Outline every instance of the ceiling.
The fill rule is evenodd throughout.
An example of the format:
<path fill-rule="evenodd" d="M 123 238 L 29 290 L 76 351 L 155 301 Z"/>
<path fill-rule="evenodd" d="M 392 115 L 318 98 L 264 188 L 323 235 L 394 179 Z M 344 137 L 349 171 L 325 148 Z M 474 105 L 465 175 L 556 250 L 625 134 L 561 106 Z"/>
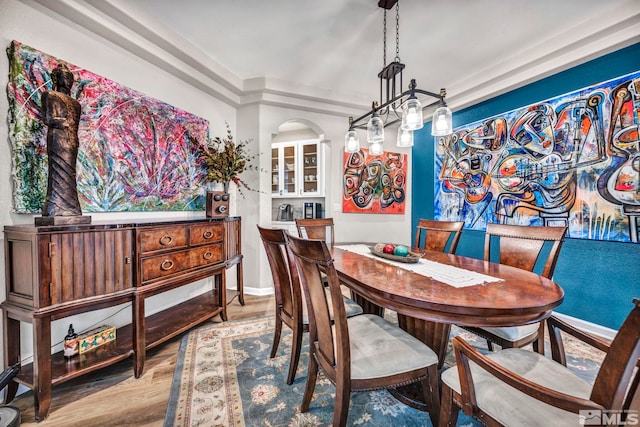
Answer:
<path fill-rule="evenodd" d="M 47 0 L 35 0 L 152 62 L 170 64 L 163 67 L 176 75 L 175 62 L 182 62 L 195 69 L 191 77 L 212 87 L 214 92 L 238 106 L 259 97 L 273 103 L 288 97 L 288 102 L 309 104 L 328 102 L 337 110 L 363 109 L 378 98 L 379 82 L 377 75 L 383 65 L 383 9 L 377 6 L 377 0 L 63 0 L 58 8 Z M 640 0 L 400 0 L 400 60 L 406 64 L 404 79 L 416 78 L 419 88 L 434 92 L 446 87 L 449 105 L 455 110 L 499 94 L 601 55 L 640 41 Z M 387 12 L 387 63 L 395 57 L 395 8 Z M 171 54 L 174 59 L 165 59 L 158 49 Z"/>

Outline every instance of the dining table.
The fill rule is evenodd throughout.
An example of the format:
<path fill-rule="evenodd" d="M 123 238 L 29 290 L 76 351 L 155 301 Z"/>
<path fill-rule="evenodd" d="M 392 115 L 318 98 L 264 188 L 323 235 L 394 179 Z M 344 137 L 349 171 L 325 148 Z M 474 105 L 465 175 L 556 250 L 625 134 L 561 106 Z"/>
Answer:
<path fill-rule="evenodd" d="M 398 257 L 386 257 L 373 249 L 375 244 L 362 243 L 336 244 L 332 248 L 333 263 L 342 284 L 350 288 L 353 297 L 363 308 L 366 313 L 382 314 L 385 308 L 397 312 L 399 326 L 426 344 L 438 355 L 440 369 L 443 365 L 447 350 L 451 326 L 498 327 L 526 325 L 544 320 L 563 302 L 564 290 L 552 280 L 526 270 L 470 257 L 412 248 L 411 253 L 420 254 L 409 262 L 397 261 Z M 396 396 L 406 403 L 421 409 L 420 393 L 406 392 Z"/>

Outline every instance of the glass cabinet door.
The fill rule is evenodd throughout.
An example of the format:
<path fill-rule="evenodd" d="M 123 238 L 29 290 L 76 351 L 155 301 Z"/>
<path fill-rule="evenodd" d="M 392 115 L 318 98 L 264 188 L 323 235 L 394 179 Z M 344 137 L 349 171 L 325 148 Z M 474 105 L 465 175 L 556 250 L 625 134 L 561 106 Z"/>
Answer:
<path fill-rule="evenodd" d="M 279 151 L 278 147 L 272 147 L 272 163 L 271 167 L 272 183 L 272 194 L 279 194 L 280 188 L 280 177 L 281 175 L 279 167 L 281 163 L 279 157 Z"/>
<path fill-rule="evenodd" d="M 298 165 L 296 160 L 297 148 L 295 144 L 274 144 L 272 147 L 272 163 L 271 167 L 272 183 L 272 196 L 286 196 L 291 197 L 297 195 L 297 178 Z"/>
<path fill-rule="evenodd" d="M 297 195 L 296 188 L 296 174 L 297 170 L 296 155 L 296 146 L 282 146 L 283 160 L 283 169 L 282 195 L 289 195 L 293 196 Z"/>
<path fill-rule="evenodd" d="M 322 181 L 320 162 L 321 158 L 318 148 L 319 146 L 317 142 L 303 144 L 301 147 L 302 166 L 301 189 L 301 194 L 304 195 L 319 194 L 321 190 L 320 186 Z"/>

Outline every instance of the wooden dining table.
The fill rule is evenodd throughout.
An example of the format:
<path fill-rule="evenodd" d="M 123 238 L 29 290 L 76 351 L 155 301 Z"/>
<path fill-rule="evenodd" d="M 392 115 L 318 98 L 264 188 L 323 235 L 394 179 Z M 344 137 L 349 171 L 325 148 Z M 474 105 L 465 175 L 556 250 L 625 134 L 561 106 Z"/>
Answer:
<path fill-rule="evenodd" d="M 384 308 L 397 312 L 399 326 L 419 339 L 435 351 L 439 359 L 439 368 L 445 361 L 451 325 L 485 327 L 525 325 L 546 319 L 556 307 L 562 303 L 564 296 L 563 289 L 551 280 L 528 271 L 479 259 L 438 252 L 419 250 L 424 254 L 417 265 L 387 260 L 362 250 L 369 245 L 336 244 L 332 250 L 335 267 L 342 284 L 350 288 L 355 299 L 369 313 L 381 314 Z M 434 267 L 435 274 L 424 273 L 424 268 L 428 269 Z M 423 268 L 422 272 L 409 271 L 413 267 Z M 468 283 L 456 283 L 456 278 L 463 278 Z"/>

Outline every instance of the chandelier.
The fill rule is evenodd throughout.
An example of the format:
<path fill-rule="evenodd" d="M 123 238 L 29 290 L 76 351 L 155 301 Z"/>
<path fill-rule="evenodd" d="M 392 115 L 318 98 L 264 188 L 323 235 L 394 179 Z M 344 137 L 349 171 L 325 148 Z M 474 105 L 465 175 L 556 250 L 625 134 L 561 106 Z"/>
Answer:
<path fill-rule="evenodd" d="M 408 89 L 402 93 L 403 81 L 402 73 L 405 66 L 401 61 L 399 55 L 399 0 L 378 0 L 378 6 L 384 9 L 383 32 L 383 68 L 378 74 L 380 81 L 380 95 L 379 102 L 373 101 L 371 111 L 357 118 L 349 117 L 349 129 L 345 136 L 345 151 L 351 153 L 360 151 L 360 145 L 357 129 L 366 129 L 367 139 L 370 154 L 379 155 L 383 153 L 384 128 L 395 123 L 401 122 L 398 129 L 397 142 L 398 147 L 413 147 L 413 131 L 423 128 L 423 110 L 436 106 L 432 119 L 432 136 L 444 136 L 452 133 L 452 114 L 445 102 L 446 91 L 442 88 L 438 94 L 417 88 L 415 79 L 411 79 Z M 394 60 L 387 64 L 386 58 L 387 26 L 387 11 L 396 5 L 396 54 Z M 427 101 L 419 101 L 418 96 L 427 97 Z M 383 102 L 383 91 L 385 95 Z"/>

